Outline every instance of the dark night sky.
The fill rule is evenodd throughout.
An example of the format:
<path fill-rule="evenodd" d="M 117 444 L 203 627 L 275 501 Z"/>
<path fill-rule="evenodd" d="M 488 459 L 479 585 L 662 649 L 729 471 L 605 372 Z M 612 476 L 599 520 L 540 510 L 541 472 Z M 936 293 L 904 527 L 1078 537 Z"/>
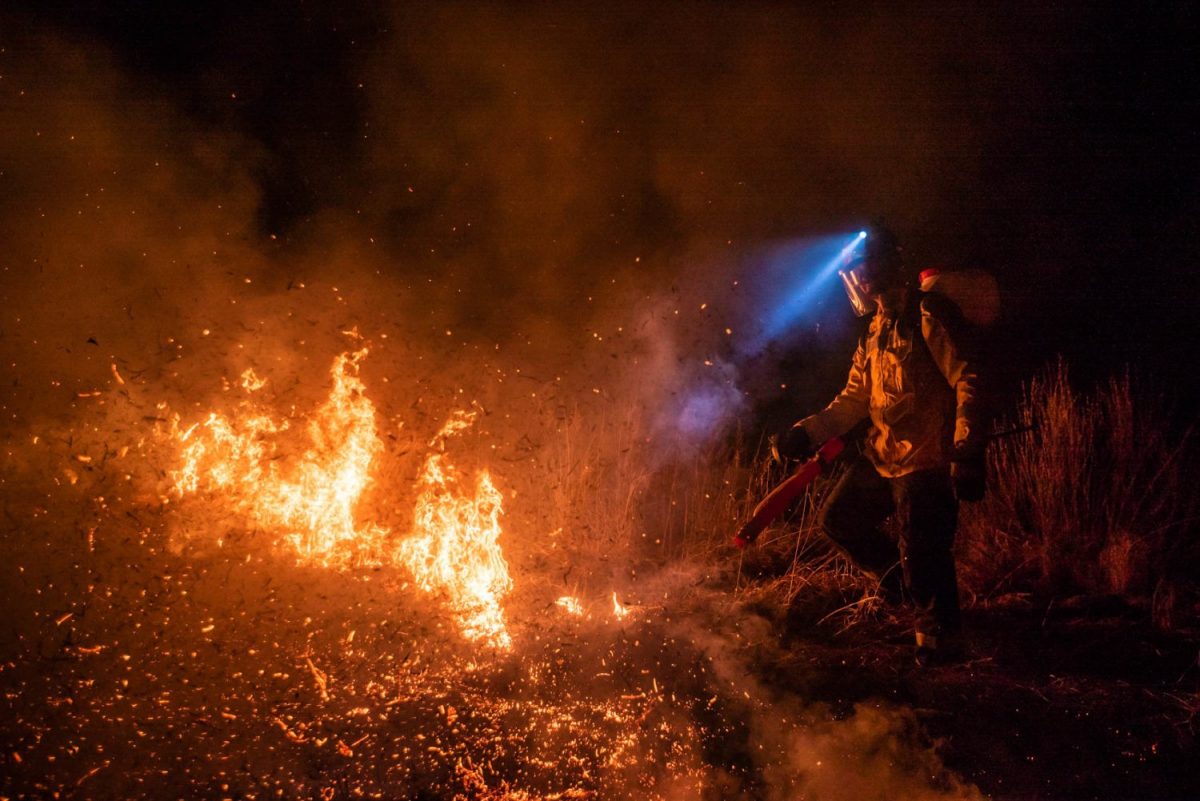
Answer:
<path fill-rule="evenodd" d="M 1025 368 L 1064 353 L 1084 374 L 1101 376 L 1125 362 L 1147 367 L 1194 400 L 1200 383 L 1175 342 L 1195 330 L 1198 155 L 1195 4 L 1142 3 L 1120 10 L 1084 3 L 1028 4 L 1018 10 L 949 3 L 738 4 L 606 4 L 504 8 L 490 4 L 269 3 L 47 2 L 1 20 L 8 69 L 68 99 L 78 74 L 55 64 L 78 50 L 111 62 L 114 75 L 79 93 L 121 84 L 113 114 L 132 101 L 167 111 L 172 143 L 211 139 L 227 152 L 247 190 L 248 238 L 275 236 L 287 253 L 319 247 L 337 230 L 366 231 L 386 249 L 391 270 L 425 279 L 450 271 L 472 289 L 459 314 L 487 331 L 503 324 L 517 301 L 570 321 L 578 302 L 644 255 L 647 288 L 688 279 L 681 263 L 723 241 L 748 253 L 762 243 L 853 226 L 869 216 L 886 216 L 919 262 L 984 266 L 997 274 L 1006 292 L 1014 360 Z M 21 198 L 47 196 L 30 178 L 0 209 L 12 229 L 20 226 Z M 17 147 L 4 151 L 9 163 L 31 155 Z M 5 129 L 20 127 L 10 107 Z"/>

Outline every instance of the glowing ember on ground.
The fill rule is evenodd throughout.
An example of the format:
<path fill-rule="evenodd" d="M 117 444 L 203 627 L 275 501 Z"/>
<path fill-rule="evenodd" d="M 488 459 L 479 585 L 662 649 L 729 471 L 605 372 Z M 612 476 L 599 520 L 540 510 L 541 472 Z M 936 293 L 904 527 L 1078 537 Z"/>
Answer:
<path fill-rule="evenodd" d="M 569 615 L 576 617 L 585 617 L 590 620 L 592 616 L 588 611 L 583 602 L 577 596 L 562 596 L 555 601 L 555 605 Z M 630 608 L 620 603 L 617 596 L 617 592 L 613 591 L 611 597 L 610 620 L 621 621 L 628 617 L 630 613 Z"/>
<path fill-rule="evenodd" d="M 179 495 L 204 492 L 228 503 L 258 526 L 279 532 L 302 564 L 342 568 L 365 564 L 397 563 L 406 566 L 424 591 L 444 593 L 465 636 L 501 648 L 512 647 L 500 603 L 512 584 L 499 544 L 502 497 L 486 471 L 480 473 L 472 490 L 462 488 L 463 479 L 443 451 L 445 440 L 467 429 L 474 420 L 474 413 L 455 413 L 436 436 L 419 478 L 412 536 L 394 544 L 388 527 L 356 521 L 356 511 L 382 446 L 376 431 L 375 411 L 357 371 L 368 350 L 338 355 L 331 369 L 331 395 L 314 413 L 306 428 L 310 447 L 295 457 L 283 450 L 279 437 L 290 428 L 287 420 L 277 421 L 255 398 L 268 382 L 247 369 L 240 384 L 248 396 L 231 416 L 211 412 L 207 419 L 180 432 L 178 417 L 174 426 L 181 447 L 182 466 L 171 474 Z"/>

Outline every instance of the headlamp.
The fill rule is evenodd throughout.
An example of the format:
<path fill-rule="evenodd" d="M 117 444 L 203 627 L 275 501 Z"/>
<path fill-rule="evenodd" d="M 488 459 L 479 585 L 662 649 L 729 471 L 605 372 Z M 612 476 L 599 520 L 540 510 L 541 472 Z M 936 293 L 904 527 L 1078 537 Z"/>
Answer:
<path fill-rule="evenodd" d="M 894 234 L 880 224 L 868 230 L 860 231 L 846 260 L 846 266 L 838 271 L 854 313 L 860 317 L 870 314 L 874 308 L 873 297 L 893 287 L 903 283 L 903 264 L 899 244 Z"/>

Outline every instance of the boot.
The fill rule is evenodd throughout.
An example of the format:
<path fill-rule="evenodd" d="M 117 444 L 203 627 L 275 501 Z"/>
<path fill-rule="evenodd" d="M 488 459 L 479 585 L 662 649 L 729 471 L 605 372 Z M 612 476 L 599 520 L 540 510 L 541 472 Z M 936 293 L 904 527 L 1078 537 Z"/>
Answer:
<path fill-rule="evenodd" d="M 926 633 L 918 630 L 915 634 L 916 649 L 915 656 L 917 666 L 923 668 L 956 664 L 964 661 L 966 654 L 965 641 L 961 633 Z"/>

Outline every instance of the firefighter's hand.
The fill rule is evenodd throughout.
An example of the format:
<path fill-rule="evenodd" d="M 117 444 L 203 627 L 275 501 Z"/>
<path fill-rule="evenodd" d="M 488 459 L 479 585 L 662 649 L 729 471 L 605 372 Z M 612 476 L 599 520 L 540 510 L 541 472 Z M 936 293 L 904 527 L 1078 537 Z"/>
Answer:
<path fill-rule="evenodd" d="M 986 468 L 983 452 L 959 447 L 956 451 L 951 464 L 951 477 L 956 498 L 960 501 L 975 502 L 982 500 L 986 491 Z"/>
<path fill-rule="evenodd" d="M 794 459 L 801 460 L 810 458 L 816 450 L 810 437 L 805 429 L 801 426 L 793 426 L 781 434 L 770 439 L 772 456 L 777 462 L 781 462 L 785 459 Z"/>

